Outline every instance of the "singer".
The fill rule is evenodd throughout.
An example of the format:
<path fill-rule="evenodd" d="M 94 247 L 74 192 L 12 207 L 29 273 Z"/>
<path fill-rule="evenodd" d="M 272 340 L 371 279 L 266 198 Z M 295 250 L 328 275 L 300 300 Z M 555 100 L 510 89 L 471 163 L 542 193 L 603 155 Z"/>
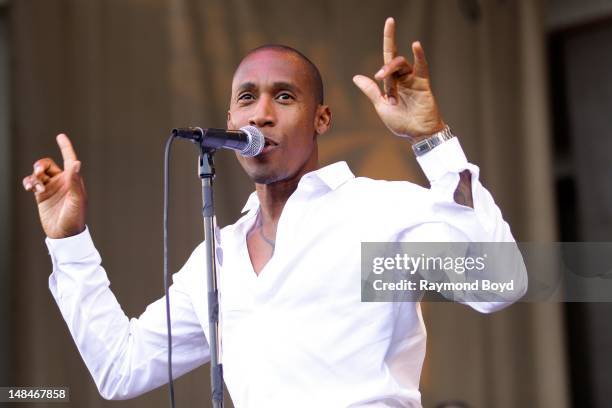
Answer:
<path fill-rule="evenodd" d="M 430 190 L 407 182 L 389 182 L 354 177 L 344 161 L 319 168 L 317 141 L 332 125 L 332 111 L 325 103 L 322 79 L 316 66 L 299 52 L 286 46 L 261 46 L 245 56 L 234 73 L 227 120 L 228 130 L 254 125 L 265 135 L 265 147 L 255 157 L 236 157 L 256 187 L 237 222 L 218 231 L 218 256 L 223 370 L 233 403 L 239 408 L 308 407 L 420 407 L 419 381 L 425 352 L 426 333 L 419 302 L 361 302 L 360 243 L 369 241 L 446 242 L 514 242 L 513 235 L 490 194 L 479 181 L 479 168 L 467 161 L 459 141 L 442 118 L 432 92 L 425 53 L 419 41 L 412 44 L 412 62 L 396 54 L 395 21 L 389 17 L 384 26 L 383 65 L 373 78 L 357 74 L 353 79 L 390 131 L 413 145 L 416 158 L 431 183 Z M 86 225 L 86 193 L 80 173 L 81 164 L 66 134 L 57 137 L 64 161 L 63 170 L 50 159 L 36 161 L 33 173 L 23 179 L 25 189 L 34 193 L 54 268 L 48 284 L 79 350 L 103 398 L 128 399 L 167 383 L 165 299 L 150 304 L 139 318 L 127 319 L 109 287 L 109 282 Z M 178 377 L 209 360 L 207 307 L 203 262 L 204 247 L 200 245 L 173 279 L 171 294 L 174 372 Z M 507 306 L 518 297 L 502 302 L 464 302 L 480 312 L 489 313 Z M 524 269 L 518 269 L 512 278 L 523 294 L 527 287 Z"/>

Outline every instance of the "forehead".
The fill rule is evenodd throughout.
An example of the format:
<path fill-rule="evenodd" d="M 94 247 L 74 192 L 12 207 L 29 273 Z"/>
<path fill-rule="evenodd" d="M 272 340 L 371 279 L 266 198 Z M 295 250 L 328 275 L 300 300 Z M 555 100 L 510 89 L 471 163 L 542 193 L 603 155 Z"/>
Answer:
<path fill-rule="evenodd" d="M 293 84 L 302 90 L 311 85 L 308 70 L 305 62 L 297 56 L 289 52 L 278 50 L 260 50 L 248 56 L 241 62 L 234 75 L 232 86 L 232 92 L 245 83 L 251 83 L 261 86 L 281 82 Z"/>

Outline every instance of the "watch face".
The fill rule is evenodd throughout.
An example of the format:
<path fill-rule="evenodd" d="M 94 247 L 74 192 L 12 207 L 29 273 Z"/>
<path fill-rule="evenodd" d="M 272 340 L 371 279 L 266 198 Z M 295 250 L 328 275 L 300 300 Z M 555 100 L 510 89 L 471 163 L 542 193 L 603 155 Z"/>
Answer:
<path fill-rule="evenodd" d="M 447 125 L 443 130 L 438 132 L 427 138 L 417 143 L 412 146 L 413 150 L 418 157 L 430 151 L 434 148 L 446 141 L 451 139 L 455 137 Z"/>
<path fill-rule="evenodd" d="M 425 140 L 413 145 L 413 149 L 416 155 L 418 156 L 422 155 L 430 150 L 431 150 L 431 148 L 428 142 L 428 140 Z"/>

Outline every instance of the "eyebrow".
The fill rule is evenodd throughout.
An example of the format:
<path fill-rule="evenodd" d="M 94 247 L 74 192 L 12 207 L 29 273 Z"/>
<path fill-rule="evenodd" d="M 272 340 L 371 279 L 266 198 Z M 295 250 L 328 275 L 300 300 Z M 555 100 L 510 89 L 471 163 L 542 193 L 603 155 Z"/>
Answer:
<path fill-rule="evenodd" d="M 293 84 L 289 82 L 281 81 L 277 81 L 272 84 L 272 89 L 277 90 L 281 89 L 288 90 L 296 94 L 300 93 L 297 87 Z M 252 91 L 257 89 L 257 85 L 253 82 L 245 82 L 240 85 L 237 89 L 237 94 L 245 91 Z"/>

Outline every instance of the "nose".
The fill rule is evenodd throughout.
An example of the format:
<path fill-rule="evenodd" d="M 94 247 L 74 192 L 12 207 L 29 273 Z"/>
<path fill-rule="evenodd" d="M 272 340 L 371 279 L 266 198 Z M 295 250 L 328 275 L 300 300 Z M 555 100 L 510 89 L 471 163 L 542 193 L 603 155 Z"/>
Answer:
<path fill-rule="evenodd" d="M 249 119 L 249 124 L 261 128 L 267 126 L 274 126 L 275 122 L 275 117 L 273 103 L 273 99 L 266 95 L 261 95 L 257 101 L 251 116 Z"/>

